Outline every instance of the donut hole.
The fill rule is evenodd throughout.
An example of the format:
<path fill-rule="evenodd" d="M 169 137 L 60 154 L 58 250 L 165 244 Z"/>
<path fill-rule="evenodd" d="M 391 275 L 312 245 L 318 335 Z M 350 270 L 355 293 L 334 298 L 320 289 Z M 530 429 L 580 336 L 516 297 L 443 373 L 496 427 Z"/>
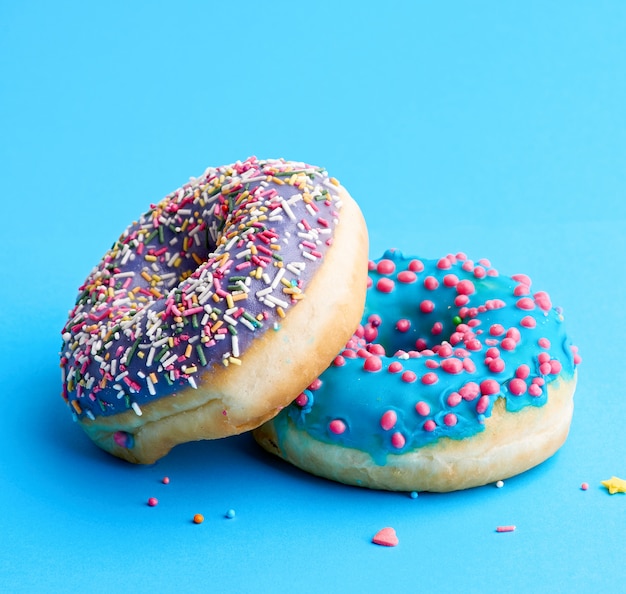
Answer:
<path fill-rule="evenodd" d="M 406 354 L 413 355 L 427 351 L 437 352 L 446 344 L 445 348 L 460 342 L 460 336 L 469 331 L 468 327 L 462 324 L 462 319 L 448 307 L 442 308 L 438 305 L 431 309 L 431 304 L 427 304 L 424 311 L 418 307 L 417 311 L 408 307 L 403 307 L 404 311 L 379 314 L 371 314 L 367 316 L 355 334 L 356 341 L 364 342 L 361 346 L 372 353 L 389 357 Z M 438 313 L 440 308 L 444 313 Z"/>

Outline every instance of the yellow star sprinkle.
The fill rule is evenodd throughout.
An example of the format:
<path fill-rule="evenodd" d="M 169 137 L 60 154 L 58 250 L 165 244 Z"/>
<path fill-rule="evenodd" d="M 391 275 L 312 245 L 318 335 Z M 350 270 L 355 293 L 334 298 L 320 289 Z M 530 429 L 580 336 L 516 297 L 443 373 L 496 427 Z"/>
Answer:
<path fill-rule="evenodd" d="M 626 480 L 621 479 L 614 476 L 609 480 L 602 481 L 602 485 L 606 487 L 611 495 L 619 492 L 626 493 Z"/>

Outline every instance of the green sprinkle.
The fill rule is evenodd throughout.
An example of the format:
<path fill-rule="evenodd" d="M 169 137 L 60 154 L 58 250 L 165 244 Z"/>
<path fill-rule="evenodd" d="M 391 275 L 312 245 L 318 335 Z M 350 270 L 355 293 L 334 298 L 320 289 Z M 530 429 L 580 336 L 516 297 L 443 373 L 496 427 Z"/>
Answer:
<path fill-rule="evenodd" d="M 161 225 L 159 225 L 158 229 L 159 241 L 162 245 L 165 242 L 163 226 Z"/>
<path fill-rule="evenodd" d="M 166 346 L 162 348 L 162 349 L 154 358 L 155 361 L 160 361 L 168 351 L 170 349 Z"/>
<path fill-rule="evenodd" d="M 137 338 L 129 350 L 126 359 L 126 365 L 128 365 L 133 357 L 136 351 L 138 346 L 141 339 Z"/>
<path fill-rule="evenodd" d="M 150 233 L 147 237 L 144 242 L 145 245 L 149 244 L 156 236 L 158 234 L 158 230 L 156 229 Z"/>
<path fill-rule="evenodd" d="M 197 318 L 197 314 L 193 314 L 192 317 L 192 325 L 194 329 L 197 329 L 199 327 L 199 323 Z"/>
<path fill-rule="evenodd" d="M 198 344 L 197 346 L 196 344 L 196 349 L 198 356 L 199 359 L 202 366 L 206 366 L 207 365 L 207 361 L 203 350 L 202 345 Z"/>
<path fill-rule="evenodd" d="M 235 327 L 231 324 L 230 323 L 227 327 L 231 335 L 237 335 L 238 333 Z"/>
<path fill-rule="evenodd" d="M 454 316 L 452 320 L 455 325 L 456 326 L 462 323 L 462 318 L 459 316 Z"/>

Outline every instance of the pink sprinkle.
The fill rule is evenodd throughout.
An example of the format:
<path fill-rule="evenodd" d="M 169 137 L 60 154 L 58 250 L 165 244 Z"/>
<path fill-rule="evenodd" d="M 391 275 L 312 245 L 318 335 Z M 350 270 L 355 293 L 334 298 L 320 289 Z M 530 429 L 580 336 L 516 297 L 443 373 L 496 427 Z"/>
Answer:
<path fill-rule="evenodd" d="M 515 287 L 513 292 L 514 296 L 521 297 L 529 294 L 530 290 L 528 286 L 523 284 L 520 284 Z"/>
<path fill-rule="evenodd" d="M 534 298 L 536 303 L 538 307 L 544 311 L 548 311 L 552 308 L 552 304 L 549 296 L 545 291 L 541 291 L 534 294 Z"/>
<path fill-rule="evenodd" d="M 438 369 L 440 365 L 439 362 L 432 359 L 428 359 L 425 363 L 425 366 L 430 369 Z"/>
<path fill-rule="evenodd" d="M 438 288 L 439 284 L 439 283 L 436 278 L 432 276 L 429 276 L 424 279 L 424 285 L 426 289 L 430 290 L 434 290 Z"/>
<path fill-rule="evenodd" d="M 457 423 L 457 417 L 454 413 L 449 413 L 444 416 L 444 424 L 447 426 L 451 427 L 456 425 Z"/>
<path fill-rule="evenodd" d="M 557 360 L 552 360 L 550 361 L 551 369 L 551 374 L 557 375 L 561 372 L 562 368 L 562 367 L 561 363 Z"/>
<path fill-rule="evenodd" d="M 376 268 L 376 263 L 372 260 L 368 260 L 368 271 L 374 271 Z"/>
<path fill-rule="evenodd" d="M 378 335 L 378 331 L 376 327 L 375 327 L 371 325 L 373 324 L 369 323 L 364 326 L 364 337 L 367 342 L 374 342 L 376 339 Z"/>
<path fill-rule="evenodd" d="M 441 334 L 443 330 L 443 324 L 440 322 L 435 322 L 432 327 L 431 330 L 431 334 L 436 336 Z"/>
<path fill-rule="evenodd" d="M 471 358 L 465 358 L 467 359 L 463 359 L 463 368 L 469 373 L 473 373 L 476 371 L 476 367 L 474 363 Z"/>
<path fill-rule="evenodd" d="M 363 367 L 365 371 L 372 372 L 379 372 L 382 368 L 382 361 L 377 355 L 373 355 L 365 359 Z"/>
<path fill-rule="evenodd" d="M 314 391 L 318 390 L 322 386 L 322 382 L 320 378 L 316 378 L 308 387 L 308 389 Z"/>
<path fill-rule="evenodd" d="M 509 328 L 506 333 L 506 337 L 511 339 L 516 343 L 518 343 L 521 339 L 521 335 L 518 329 L 513 327 L 514 328 Z"/>
<path fill-rule="evenodd" d="M 447 373 L 454 374 L 458 374 L 464 369 L 462 361 L 458 359 L 454 358 L 446 359 L 441 363 L 442 369 Z"/>
<path fill-rule="evenodd" d="M 520 321 L 520 325 L 523 327 L 531 329 L 536 327 L 536 320 L 531 316 L 526 316 Z"/>
<path fill-rule="evenodd" d="M 508 351 L 512 351 L 516 349 L 517 344 L 515 340 L 511 338 L 505 338 L 501 341 L 500 345 L 502 349 Z"/>
<path fill-rule="evenodd" d="M 388 367 L 388 371 L 392 373 L 398 373 L 402 371 L 403 367 L 401 363 L 397 361 L 393 361 Z"/>
<path fill-rule="evenodd" d="M 419 260 L 413 259 L 409 264 L 408 269 L 413 272 L 422 272 L 424 269 L 424 264 Z"/>
<path fill-rule="evenodd" d="M 405 284 L 409 284 L 413 283 L 417 281 L 417 276 L 414 272 L 406 270 L 408 271 L 402 271 L 398 273 L 397 278 L 398 281 Z"/>
<path fill-rule="evenodd" d="M 500 324 L 492 324 L 489 330 L 489 333 L 493 336 L 498 336 L 503 335 L 505 331 L 503 326 Z"/>
<path fill-rule="evenodd" d="M 538 341 L 539 346 L 546 349 L 549 349 L 551 345 L 549 339 L 545 338 L 540 338 Z"/>
<path fill-rule="evenodd" d="M 479 395 L 480 391 L 480 387 L 474 382 L 469 382 L 460 388 L 459 392 L 464 400 L 473 400 Z"/>
<path fill-rule="evenodd" d="M 542 375 L 548 375 L 552 372 L 552 367 L 549 362 L 545 362 L 547 363 L 543 363 L 539 366 L 539 370 Z"/>
<path fill-rule="evenodd" d="M 308 403 L 309 399 L 307 395 L 305 393 L 301 393 L 295 400 L 296 404 L 301 407 L 305 407 Z"/>
<path fill-rule="evenodd" d="M 581 485 L 581 490 L 585 491 L 588 490 L 589 486 L 588 483 L 584 482 Z"/>
<path fill-rule="evenodd" d="M 517 368 L 516 373 L 516 377 L 521 379 L 525 379 L 529 376 L 530 370 L 529 366 L 525 364 L 522 364 Z"/>
<path fill-rule="evenodd" d="M 539 355 L 537 357 L 539 363 L 546 363 L 550 361 L 550 356 L 548 353 L 542 352 L 543 353 L 539 353 Z"/>
<path fill-rule="evenodd" d="M 528 389 L 529 394 L 534 397 L 538 397 L 542 395 L 542 389 L 538 384 L 534 383 L 532 383 Z"/>
<path fill-rule="evenodd" d="M 147 505 L 151 507 L 155 507 L 158 503 L 158 499 L 154 497 L 150 497 L 147 502 Z"/>
<path fill-rule="evenodd" d="M 427 416 L 430 412 L 430 407 L 427 403 L 423 401 L 419 401 L 415 406 L 416 411 L 419 415 L 423 416 Z"/>
<path fill-rule="evenodd" d="M 526 275 L 524 274 L 516 274 L 512 276 L 512 279 L 522 284 L 530 287 L 532 283 L 530 278 Z"/>
<path fill-rule="evenodd" d="M 528 310 L 532 310 L 535 308 L 535 304 L 533 300 L 527 297 L 522 297 L 517 301 L 516 305 L 519 309 Z"/>
<path fill-rule="evenodd" d="M 431 313 L 435 308 L 435 303 L 429 300 L 423 300 L 420 304 L 420 309 L 422 313 Z"/>
<path fill-rule="evenodd" d="M 488 379 L 481 382 L 480 386 L 480 390 L 483 395 L 491 395 L 496 394 L 500 391 L 500 387 L 499 383 L 495 380 L 491 379 Z"/>
<path fill-rule="evenodd" d="M 453 274 L 447 274 L 446 276 L 445 274 L 443 281 L 445 286 L 448 287 L 454 287 L 458 284 L 459 280 L 457 276 Z"/>
<path fill-rule="evenodd" d="M 514 525 L 508 525 L 506 526 L 497 526 L 496 531 L 497 532 L 499 533 L 512 532 L 516 530 L 516 526 Z"/>
<path fill-rule="evenodd" d="M 438 382 L 438 378 L 435 372 L 429 372 L 423 375 L 421 379 L 422 383 L 426 385 L 432 385 Z"/>
<path fill-rule="evenodd" d="M 462 307 L 466 305 L 469 301 L 469 297 L 466 295 L 457 295 L 454 300 L 454 304 L 458 307 Z"/>
<path fill-rule="evenodd" d="M 338 435 L 344 433 L 346 429 L 346 425 L 343 421 L 339 419 L 335 419 L 329 423 L 329 430 L 334 434 Z"/>
<path fill-rule="evenodd" d="M 333 362 L 334 366 L 339 367 L 341 367 L 345 365 L 345 359 L 342 355 L 338 355 L 334 360 Z"/>
<path fill-rule="evenodd" d="M 396 432 L 392 434 L 391 438 L 391 442 L 392 444 L 395 448 L 399 449 L 403 448 L 406 442 L 406 440 L 404 436 L 400 432 Z"/>
<path fill-rule="evenodd" d="M 475 266 L 473 270 L 474 276 L 478 279 L 482 279 L 486 276 L 486 272 L 485 269 L 481 266 Z"/>
<path fill-rule="evenodd" d="M 396 267 L 394 261 L 387 259 L 383 259 L 378 262 L 376 269 L 378 273 L 383 274 L 392 274 L 395 270 Z"/>
<path fill-rule="evenodd" d="M 522 395 L 526 392 L 527 388 L 525 381 L 519 378 L 514 378 L 508 383 L 509 390 L 513 395 L 518 396 Z"/>
<path fill-rule="evenodd" d="M 451 268 L 451 263 L 449 259 L 447 258 L 442 258 L 437 262 L 437 267 L 442 270 L 446 270 L 450 268 Z"/>
<path fill-rule="evenodd" d="M 500 358 L 497 358 L 492 360 L 489 364 L 489 370 L 493 373 L 500 373 L 505 370 L 505 365 L 504 360 Z"/>
<path fill-rule="evenodd" d="M 395 425 L 397 421 L 397 413 L 393 410 L 388 410 L 382 415 L 380 420 L 380 424 L 383 430 L 388 430 L 392 429 Z"/>
<path fill-rule="evenodd" d="M 407 370 L 402 374 L 401 379 L 406 383 L 412 383 L 416 381 L 417 377 L 415 373 L 413 371 Z"/>
<path fill-rule="evenodd" d="M 162 483 L 165 484 L 169 484 L 170 482 L 170 481 L 169 477 L 165 476 L 164 478 L 163 476 Z"/>
<path fill-rule="evenodd" d="M 462 400 L 462 396 L 457 392 L 453 392 L 448 396 L 447 401 L 448 406 L 453 407 L 457 406 Z"/>
<path fill-rule="evenodd" d="M 423 427 L 425 431 L 431 432 L 435 430 L 436 428 L 436 423 L 432 420 L 428 420 L 424 423 Z"/>
<path fill-rule="evenodd" d="M 469 280 L 461 280 L 456 286 L 457 293 L 461 295 L 470 295 L 475 292 L 475 288 L 473 282 Z"/>
<path fill-rule="evenodd" d="M 479 399 L 476 405 L 476 410 L 478 414 L 484 414 L 488 408 L 489 404 L 489 397 L 486 395 L 482 395 Z"/>
<path fill-rule="evenodd" d="M 444 343 L 439 346 L 439 349 L 435 352 L 441 357 L 448 357 L 452 355 L 453 351 L 451 345 L 446 343 Z"/>
<path fill-rule="evenodd" d="M 406 319 L 401 319 L 397 321 L 396 325 L 396 329 L 400 332 L 407 332 L 410 328 L 411 324 L 410 320 Z"/>
<path fill-rule="evenodd" d="M 376 287 L 380 292 L 385 293 L 390 293 L 394 290 L 395 284 L 393 280 L 388 278 L 382 278 L 378 280 Z"/>
<path fill-rule="evenodd" d="M 382 344 L 376 343 L 372 343 L 367 346 L 367 349 L 371 354 L 381 356 L 385 356 L 386 353 L 384 348 Z"/>

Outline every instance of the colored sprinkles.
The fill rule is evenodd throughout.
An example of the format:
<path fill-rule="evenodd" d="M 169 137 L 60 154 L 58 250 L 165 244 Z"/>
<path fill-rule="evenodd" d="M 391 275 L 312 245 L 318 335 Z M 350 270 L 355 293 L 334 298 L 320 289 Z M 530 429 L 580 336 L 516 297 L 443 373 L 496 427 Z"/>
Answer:
<path fill-rule="evenodd" d="M 246 349 L 255 336 L 269 328 L 278 329 L 289 309 L 305 298 L 307 284 L 319 268 L 331 243 L 341 204 L 340 185 L 321 168 L 280 160 L 260 161 L 253 157 L 246 161 L 207 170 L 200 178 L 194 179 L 155 204 L 121 235 L 83 284 L 62 334 L 61 362 L 64 398 L 75 416 L 81 421 L 131 410 L 140 417 L 143 413 L 142 407 L 153 400 L 174 393 L 186 387 L 197 388 L 203 371 L 215 366 L 242 365 Z M 133 447 L 133 436 L 121 431 L 114 437 L 118 446 Z"/>

